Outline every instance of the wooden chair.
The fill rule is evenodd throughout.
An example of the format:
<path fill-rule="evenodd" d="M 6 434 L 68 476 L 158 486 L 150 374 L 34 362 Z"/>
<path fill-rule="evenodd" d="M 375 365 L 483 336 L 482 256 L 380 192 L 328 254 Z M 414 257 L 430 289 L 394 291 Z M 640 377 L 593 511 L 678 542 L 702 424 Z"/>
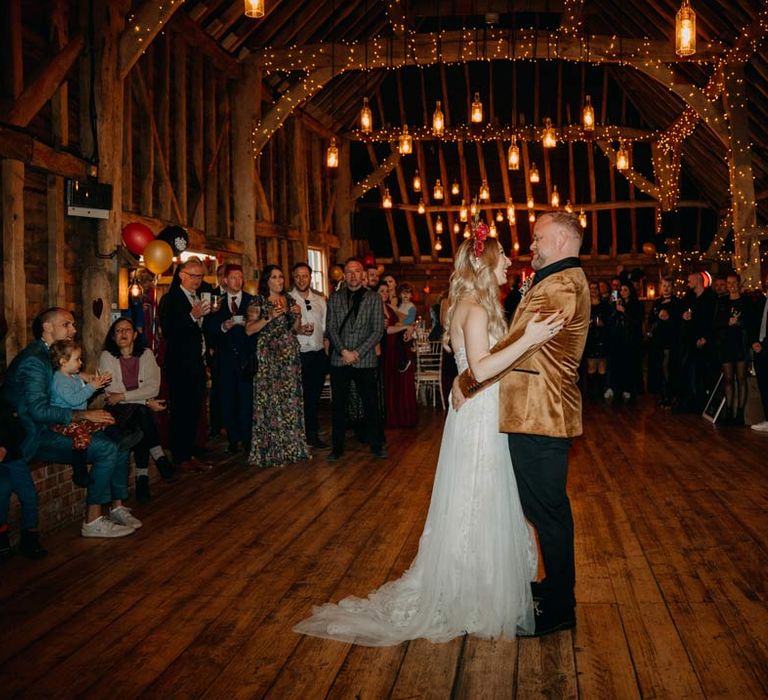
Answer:
<path fill-rule="evenodd" d="M 436 407 L 438 395 L 443 412 L 446 408 L 441 388 L 442 352 L 441 341 L 416 342 L 415 347 L 416 362 L 415 377 L 417 399 L 424 397 L 423 403 L 427 405 L 427 392 L 431 391 L 433 408 Z"/>

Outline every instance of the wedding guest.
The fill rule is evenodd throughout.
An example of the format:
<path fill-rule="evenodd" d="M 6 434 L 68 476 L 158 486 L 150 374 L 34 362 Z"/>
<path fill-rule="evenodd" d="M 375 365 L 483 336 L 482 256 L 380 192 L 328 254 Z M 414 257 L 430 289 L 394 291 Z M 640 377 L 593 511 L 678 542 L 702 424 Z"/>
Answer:
<path fill-rule="evenodd" d="M 609 319 L 611 371 L 610 379 L 614 397 L 620 394 L 625 403 L 642 392 L 642 342 L 643 308 L 635 294 L 634 286 L 628 283 L 622 283 L 619 290 L 619 297 L 614 306 L 613 312 Z"/>
<path fill-rule="evenodd" d="M 367 287 L 375 291 L 378 289 L 380 279 L 379 272 L 377 266 L 371 264 L 367 264 L 365 270 L 367 281 Z"/>
<path fill-rule="evenodd" d="M 304 414 L 301 381 L 301 365 L 297 335 L 301 322 L 301 310 L 293 298 L 284 291 L 284 275 L 277 265 L 267 265 L 261 275 L 259 282 L 259 294 L 251 303 L 259 310 L 255 320 L 247 322 L 245 331 L 247 335 L 259 334 L 256 349 L 256 372 L 254 377 L 253 416 L 252 436 L 248 463 L 258 467 L 280 466 L 304 460 L 309 457 L 305 439 Z"/>
<path fill-rule="evenodd" d="M 608 333 L 607 325 L 612 315 L 613 311 L 609 303 L 601 298 L 597 282 L 589 282 L 590 302 L 590 322 L 584 354 L 586 364 L 587 384 L 587 391 L 589 396 L 594 399 L 602 396 L 606 388 L 607 365 L 609 352 Z"/>
<path fill-rule="evenodd" d="M 702 411 L 707 402 L 707 392 L 713 388 L 716 380 L 716 359 L 713 346 L 712 330 L 716 297 L 711 288 L 704 286 L 702 275 L 695 271 L 688 276 L 688 292 L 683 302 L 682 327 L 681 359 L 684 387 L 685 408 L 697 412 Z"/>
<path fill-rule="evenodd" d="M 413 289 L 411 285 L 407 283 L 403 283 L 397 286 L 397 293 L 398 305 L 397 310 L 401 320 L 405 326 L 410 326 L 415 323 L 417 316 L 417 311 L 416 306 L 412 303 Z"/>
<path fill-rule="evenodd" d="M 377 369 L 378 362 L 374 347 L 380 342 L 384 327 L 381 303 L 375 292 L 362 287 L 363 265 L 357 258 L 350 258 L 345 265 L 346 288 L 330 297 L 328 306 L 327 323 L 327 333 L 331 343 L 331 372 L 333 425 L 332 434 L 332 453 L 328 456 L 328 461 L 336 461 L 343 455 L 346 429 L 347 405 L 350 384 L 354 383 L 362 400 L 368 444 L 374 456 L 386 459 L 387 454 L 383 447 L 384 435 L 376 397 Z"/>
<path fill-rule="evenodd" d="M 208 435 L 212 438 L 218 437 L 225 426 L 222 407 L 221 388 L 217 380 L 218 376 L 216 351 L 214 347 L 215 342 L 211 342 L 207 350 L 206 361 L 210 369 L 211 379 L 209 398 L 209 416 Z M 220 310 L 223 305 L 228 292 L 226 280 L 226 274 L 227 264 L 219 264 L 216 270 L 217 284 L 212 291 L 212 299 L 217 298 L 217 306 Z"/>
<path fill-rule="evenodd" d="M 115 419 L 117 426 L 128 428 L 137 427 L 141 430 L 142 439 L 134 448 L 136 497 L 139 502 L 147 502 L 150 498 L 149 473 L 148 468 L 151 455 L 162 478 L 168 481 L 174 477 L 175 469 L 166 456 L 162 446 L 154 414 L 166 409 L 166 401 L 157 398 L 160 390 L 161 373 L 152 351 L 144 345 L 144 338 L 129 318 L 120 318 L 113 323 L 106 336 L 103 349 L 98 362 L 99 371 L 112 377 L 105 393 L 105 408 Z"/>
<path fill-rule="evenodd" d="M 319 406 L 328 366 L 328 356 L 324 338 L 325 332 L 327 304 L 325 298 L 310 288 L 312 271 L 308 263 L 299 261 L 292 267 L 293 287 L 288 294 L 297 301 L 302 316 L 297 337 L 300 347 L 301 377 L 303 393 L 304 417 L 307 444 L 318 449 L 325 449 L 329 445 L 319 438 Z"/>
<path fill-rule="evenodd" d="M 741 284 L 739 276 L 735 274 L 729 274 L 726 279 L 726 294 L 718 298 L 716 302 L 713 323 L 713 334 L 719 362 L 723 376 L 726 406 L 724 411 L 718 421 L 727 424 L 743 425 L 747 394 L 746 371 L 749 349 L 746 325 L 749 312 L 748 301 L 741 293 Z"/>
<path fill-rule="evenodd" d="M 216 386 L 221 405 L 221 413 L 228 440 L 228 452 L 232 454 L 249 449 L 252 426 L 253 394 L 252 378 L 246 370 L 248 355 L 245 330 L 245 312 L 253 300 L 251 295 L 243 291 L 244 277 L 242 267 L 238 264 L 228 264 L 224 270 L 227 293 L 223 296 L 218 311 L 205 317 L 204 328 L 212 346 L 215 360 L 213 365 L 212 382 Z"/>
<path fill-rule="evenodd" d="M 680 300 L 673 293 L 673 279 L 664 277 L 660 285 L 660 296 L 654 301 L 649 318 L 650 349 L 649 354 L 649 388 L 660 394 L 660 406 L 669 407 L 675 403 L 680 369 L 679 362 L 679 345 L 682 308 Z"/>
<path fill-rule="evenodd" d="M 67 309 L 54 307 L 44 311 L 33 320 L 32 329 L 35 340 L 17 355 L 7 370 L 3 390 L 6 399 L 19 416 L 25 433 L 21 448 L 22 458 L 27 462 L 38 460 L 55 463 L 68 463 L 72 453 L 72 443 L 70 439 L 49 429 L 50 424 L 64 424 L 81 420 L 114 423 L 114 418 L 104 410 L 73 410 L 51 406 L 50 392 L 53 370 L 49 358 L 49 347 L 59 340 L 72 340 L 76 333 L 74 317 Z M 80 533 L 85 537 L 113 538 L 131 535 L 140 524 L 122 504 L 128 495 L 127 482 L 128 454 L 100 432 L 93 434 L 87 457 L 92 466 L 86 497 L 86 514 Z M 111 501 L 112 507 L 107 518 L 102 514 L 102 505 Z"/>
<path fill-rule="evenodd" d="M 768 433 L 768 297 L 760 293 L 754 303 L 749 318 L 749 335 L 753 357 L 753 363 L 763 408 L 764 420 L 751 426 L 752 430 Z M 768 276 L 766 276 L 765 287 L 768 291 Z"/>

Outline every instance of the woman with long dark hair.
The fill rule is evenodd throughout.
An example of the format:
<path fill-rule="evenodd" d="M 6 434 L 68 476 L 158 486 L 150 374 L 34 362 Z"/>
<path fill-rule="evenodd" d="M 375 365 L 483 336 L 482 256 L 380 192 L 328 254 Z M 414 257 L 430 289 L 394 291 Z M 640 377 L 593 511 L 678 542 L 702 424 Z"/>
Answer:
<path fill-rule="evenodd" d="M 642 328 L 644 317 L 643 307 L 637 298 L 634 286 L 627 282 L 621 284 L 618 297 L 614 304 L 614 309 L 609 324 L 611 341 L 610 346 L 610 380 L 613 395 L 617 397 L 620 395 L 625 402 L 630 400 L 642 392 Z"/>

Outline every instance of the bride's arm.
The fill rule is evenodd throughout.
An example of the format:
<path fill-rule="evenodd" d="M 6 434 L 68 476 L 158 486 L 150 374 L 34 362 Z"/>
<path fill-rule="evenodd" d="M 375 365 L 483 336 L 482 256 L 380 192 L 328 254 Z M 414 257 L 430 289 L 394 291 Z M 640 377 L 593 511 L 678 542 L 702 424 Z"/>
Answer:
<path fill-rule="evenodd" d="M 528 323 L 522 336 L 502 349 L 491 354 L 488 337 L 488 319 L 486 310 L 479 305 L 473 304 L 466 316 L 462 327 L 468 363 L 475 380 L 480 383 L 503 372 L 528 350 L 553 338 L 563 325 L 563 314 L 558 311 L 544 318 L 538 314 Z"/>

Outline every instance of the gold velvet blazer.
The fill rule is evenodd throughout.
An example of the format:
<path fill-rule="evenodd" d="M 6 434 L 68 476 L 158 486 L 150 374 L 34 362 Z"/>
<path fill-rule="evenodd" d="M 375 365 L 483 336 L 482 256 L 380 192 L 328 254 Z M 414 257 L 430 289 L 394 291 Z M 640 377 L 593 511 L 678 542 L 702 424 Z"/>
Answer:
<path fill-rule="evenodd" d="M 459 376 L 459 385 L 464 395 L 469 396 L 496 381 L 500 381 L 499 406 L 500 432 L 533 434 L 555 437 L 573 437 L 582 434 L 581 395 L 577 385 L 579 366 L 586 341 L 590 315 L 590 300 L 587 279 L 581 267 L 572 267 L 549 275 L 530 289 L 519 304 L 507 334 L 491 348 L 491 353 L 502 349 L 521 337 L 528 323 L 538 310 L 544 317 L 562 309 L 565 316 L 565 327 L 551 341 L 532 347 L 502 373 L 481 383 L 476 381 L 469 369 Z"/>

